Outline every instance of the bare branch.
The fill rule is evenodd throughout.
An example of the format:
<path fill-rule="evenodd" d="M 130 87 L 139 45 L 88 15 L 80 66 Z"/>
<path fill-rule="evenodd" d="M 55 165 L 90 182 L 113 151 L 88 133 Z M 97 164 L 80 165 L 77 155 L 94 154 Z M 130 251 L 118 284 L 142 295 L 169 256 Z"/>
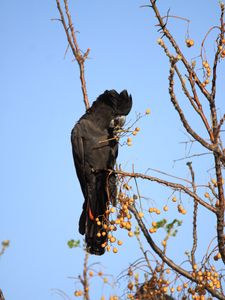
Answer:
<path fill-rule="evenodd" d="M 85 78 L 84 63 L 88 56 L 90 51 L 89 47 L 83 56 L 82 54 L 77 41 L 76 36 L 69 9 L 67 0 L 64 0 L 65 10 L 68 21 L 68 27 L 60 4 L 60 0 L 56 0 L 58 10 L 60 14 L 61 19 L 60 19 L 67 37 L 68 42 L 76 61 L 77 61 L 79 67 L 80 73 L 80 77 L 81 85 L 84 101 L 85 106 L 87 111 L 90 106 L 87 93 L 86 83 Z"/>
<path fill-rule="evenodd" d="M 216 85 L 217 71 L 218 59 L 219 61 L 220 54 L 222 47 L 223 44 L 222 41 L 224 38 L 224 4 L 222 4 L 220 5 L 221 9 L 220 26 L 220 34 L 219 41 L 217 49 L 214 60 L 213 71 L 212 86 L 211 97 L 211 101 L 209 102 L 213 103 L 215 101 L 216 89 Z"/>
<path fill-rule="evenodd" d="M 214 149 L 213 145 L 212 145 L 208 143 L 195 132 L 191 127 L 186 119 L 184 114 L 180 106 L 179 105 L 174 92 L 174 72 L 173 61 L 171 64 L 169 79 L 169 91 L 172 103 L 173 103 L 174 107 L 178 113 L 180 117 L 182 123 L 185 128 L 189 134 L 203 146 L 209 150 L 213 151 Z"/>
<path fill-rule="evenodd" d="M 191 66 L 186 59 L 180 49 L 178 45 L 169 31 L 166 26 L 166 24 L 163 20 L 156 5 L 156 1 L 152 0 L 150 0 L 152 9 L 154 10 L 155 14 L 156 17 L 159 22 L 159 26 L 160 26 L 163 33 L 167 38 L 168 39 L 178 55 L 181 57 L 181 61 L 182 61 L 190 76 L 190 74 L 191 74 L 199 88 L 205 97 L 210 101 L 210 94 L 203 86 L 200 80 L 197 75 L 194 71 Z"/>
<path fill-rule="evenodd" d="M 193 218 L 193 244 L 191 252 L 192 266 L 194 270 L 195 260 L 195 254 L 197 247 L 197 219 L 198 203 L 195 199 L 194 201 L 194 205 Z M 192 166 L 192 162 L 188 162 L 187 165 L 190 171 L 192 180 L 192 185 L 193 191 L 196 195 L 197 192 L 197 189 L 195 183 L 195 175 Z"/>
<path fill-rule="evenodd" d="M 216 213 L 217 210 L 212 206 L 203 200 L 196 194 L 193 192 L 187 187 L 181 184 L 175 183 L 160 179 L 159 178 L 146 175 L 139 173 L 132 173 L 126 172 L 119 170 L 114 171 L 112 170 L 107 170 L 110 172 L 123 176 L 127 176 L 133 178 L 139 178 L 149 180 L 153 182 L 157 182 L 158 183 L 166 186 L 171 188 L 175 190 L 182 191 L 191 197 L 195 200 L 200 204 L 209 210 L 214 213 Z"/>

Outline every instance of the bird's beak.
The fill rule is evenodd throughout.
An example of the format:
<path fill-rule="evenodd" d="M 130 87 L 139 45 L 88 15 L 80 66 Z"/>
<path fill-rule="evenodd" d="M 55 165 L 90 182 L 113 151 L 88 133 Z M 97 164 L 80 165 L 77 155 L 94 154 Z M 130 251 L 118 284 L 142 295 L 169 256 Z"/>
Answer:
<path fill-rule="evenodd" d="M 126 117 L 124 116 L 121 116 L 117 117 L 112 120 L 111 119 L 110 126 L 108 127 L 113 128 L 117 128 L 115 127 L 122 128 L 124 126 L 126 119 Z"/>

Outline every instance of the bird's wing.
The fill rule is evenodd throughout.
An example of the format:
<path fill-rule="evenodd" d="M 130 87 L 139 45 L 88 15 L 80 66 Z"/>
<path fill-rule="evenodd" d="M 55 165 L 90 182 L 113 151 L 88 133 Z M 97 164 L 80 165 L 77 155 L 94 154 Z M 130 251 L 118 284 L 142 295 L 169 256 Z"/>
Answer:
<path fill-rule="evenodd" d="M 84 197 L 86 196 L 86 192 L 85 175 L 85 171 L 84 173 L 85 168 L 84 153 L 84 149 L 83 138 L 80 132 L 81 131 L 80 128 L 79 124 L 77 124 L 72 131 L 71 138 L 72 147 L 74 163 L 76 168 L 77 175 L 80 182 L 81 187 Z"/>
<path fill-rule="evenodd" d="M 80 234 L 84 234 L 85 232 L 86 215 L 87 203 L 86 198 L 87 200 L 87 187 L 85 177 L 85 161 L 84 156 L 85 158 L 84 151 L 84 143 L 83 138 L 81 133 L 82 131 L 80 127 L 80 126 L 79 122 L 74 128 L 72 131 L 71 136 L 72 149 L 74 162 L 76 171 L 84 197 L 83 209 L 80 217 L 79 224 L 79 230 Z"/>

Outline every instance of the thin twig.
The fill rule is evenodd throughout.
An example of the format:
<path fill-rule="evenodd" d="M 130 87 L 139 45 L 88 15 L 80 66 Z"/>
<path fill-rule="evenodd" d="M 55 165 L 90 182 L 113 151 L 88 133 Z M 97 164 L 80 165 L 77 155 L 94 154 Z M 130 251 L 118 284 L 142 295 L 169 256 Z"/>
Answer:
<path fill-rule="evenodd" d="M 141 243 L 139 232 L 138 232 L 136 233 L 135 231 L 135 235 L 138 241 L 139 245 L 140 248 L 144 256 L 146 262 L 150 271 L 153 273 L 153 268 L 152 268 L 149 260 L 147 255 L 147 251 L 144 250 L 142 242 Z M 139 231 L 139 227 L 138 230 Z M 137 232 L 137 229 L 136 230 Z"/>
<path fill-rule="evenodd" d="M 88 261 L 89 255 L 87 251 L 85 253 L 84 265 L 83 272 L 83 282 L 84 294 L 84 298 L 85 300 L 89 300 L 90 299 L 89 296 L 89 284 L 87 274 L 88 265 Z"/>
<path fill-rule="evenodd" d="M 207 152 L 203 153 L 195 154 L 181 158 L 174 160 L 174 163 L 180 161 L 188 159 L 195 157 L 198 157 L 206 155 L 213 154 L 210 152 Z"/>
<path fill-rule="evenodd" d="M 151 168 L 148 168 L 146 172 L 146 174 L 148 170 L 149 170 L 162 174 L 170 177 L 173 178 L 183 181 L 187 182 L 187 183 L 191 184 L 192 183 L 188 180 L 180 177 L 174 176 L 176 175 L 172 175 L 168 173 L 155 169 Z"/>

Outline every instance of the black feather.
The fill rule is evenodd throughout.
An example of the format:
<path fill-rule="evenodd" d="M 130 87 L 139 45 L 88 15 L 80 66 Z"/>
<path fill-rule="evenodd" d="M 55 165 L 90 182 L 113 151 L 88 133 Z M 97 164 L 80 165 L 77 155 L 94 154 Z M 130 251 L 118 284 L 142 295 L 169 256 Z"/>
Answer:
<path fill-rule="evenodd" d="M 83 211 L 82 211 L 79 223 L 79 232 L 85 235 L 87 249 L 91 254 L 102 255 L 105 251 L 102 245 L 107 241 L 107 236 L 96 237 L 101 228 L 94 219 L 99 218 L 100 222 L 107 222 L 107 217 L 105 213 L 108 203 L 115 203 L 116 193 L 116 178 L 114 174 L 109 175 L 106 169 L 113 169 L 115 164 L 118 153 L 118 142 L 113 138 L 114 130 L 114 126 L 120 126 L 124 124 L 124 117 L 130 112 L 132 105 L 132 99 L 124 89 L 120 94 L 114 90 L 106 91 L 102 95 L 101 94 L 86 113 L 82 116 L 73 129 L 71 134 L 71 138 L 74 162 L 77 174 L 84 197 Z"/>

